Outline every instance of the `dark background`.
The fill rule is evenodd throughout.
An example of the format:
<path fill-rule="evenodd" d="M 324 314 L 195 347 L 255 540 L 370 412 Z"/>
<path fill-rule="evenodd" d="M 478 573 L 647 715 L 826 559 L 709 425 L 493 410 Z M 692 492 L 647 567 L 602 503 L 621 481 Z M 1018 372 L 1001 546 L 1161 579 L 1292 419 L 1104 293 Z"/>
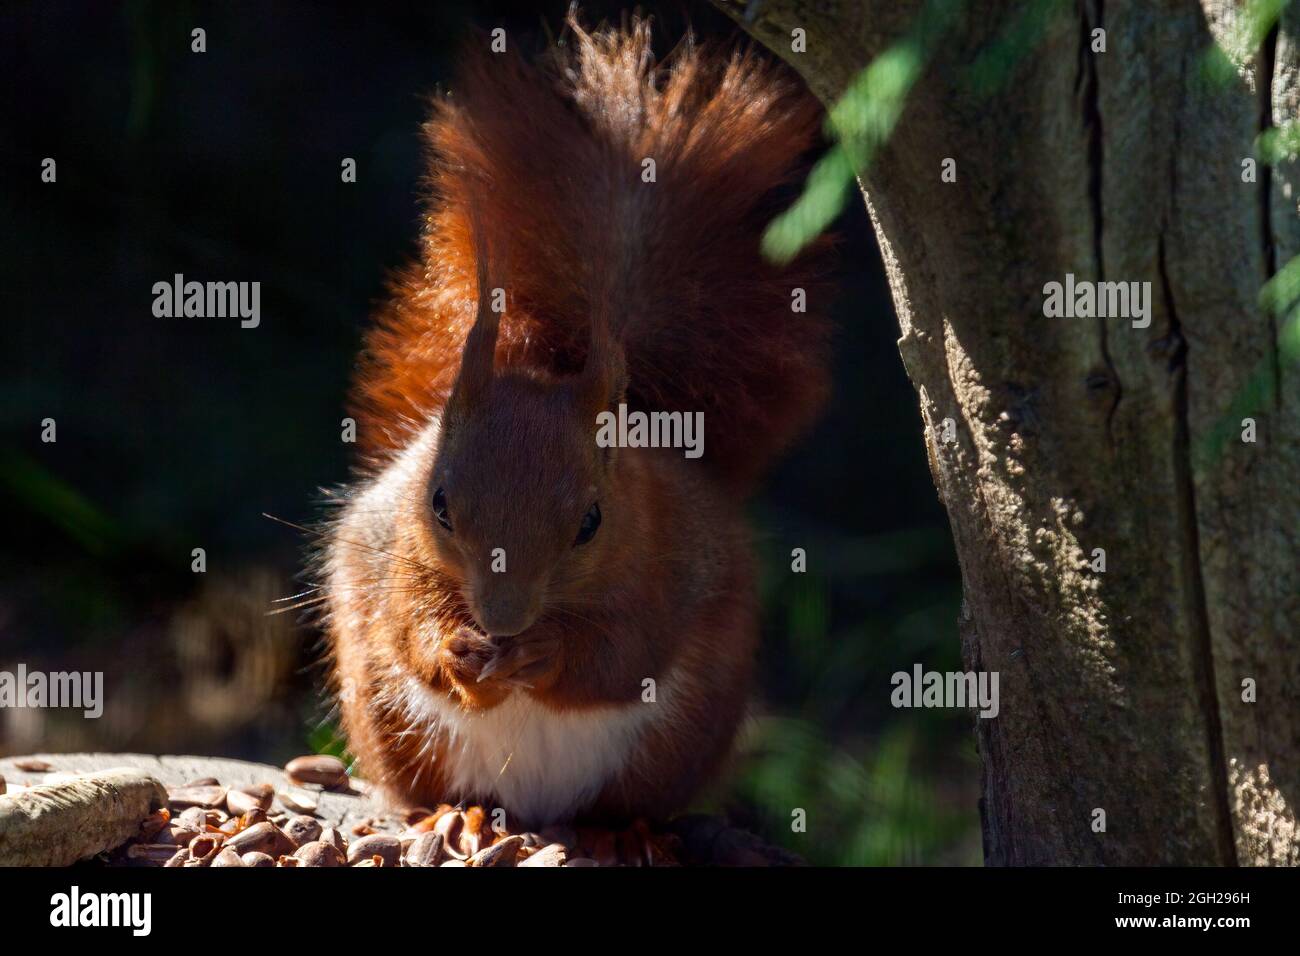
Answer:
<path fill-rule="evenodd" d="M 262 515 L 308 524 L 320 516 L 319 490 L 348 478 L 349 447 L 339 440 L 344 396 L 366 318 L 389 270 L 414 251 L 422 161 L 417 130 L 430 92 L 454 85 L 453 54 L 471 28 L 506 27 L 511 42 L 533 50 L 562 28 L 565 1 L 534 4 L 462 3 L 333 7 L 325 4 L 16 3 L 1 8 L 0 265 L 6 374 L 0 387 L 0 477 L 5 533 L 0 538 L 0 669 L 105 671 L 106 711 L 97 722 L 58 711 L 0 711 L 0 753 L 85 750 L 209 753 L 278 762 L 301 751 L 340 748 L 320 690 L 316 630 L 296 613 L 267 614 L 301 589 L 305 536 Z M 893 344 L 898 334 L 879 257 L 862 205 L 855 200 L 834 227 L 842 239 L 834 398 L 824 420 L 769 480 L 753 511 L 765 564 L 762 682 L 736 774 L 702 801 L 821 863 L 977 863 L 977 764 L 966 712 L 893 710 L 889 675 L 913 666 L 960 670 L 956 631 L 959 579 L 945 520 L 927 471 L 915 398 Z M 261 327 L 241 330 L 237 319 L 154 318 L 152 285 L 180 272 L 188 279 L 261 281 Z M 738 43 L 732 22 L 702 2 L 649 4 L 663 53 L 692 25 L 700 38 Z M 586 3 L 584 22 L 620 18 L 623 5 Z M 809 573 L 789 574 L 789 550 L 807 548 Z M 358 182 L 340 182 L 342 158 L 357 159 Z M 792 809 L 807 810 L 808 833 L 790 833 Z M 207 30 L 207 53 L 190 53 L 192 28 Z M 40 183 L 43 158 L 57 160 L 57 184 Z M 207 573 L 190 572 L 194 547 L 207 549 Z M 57 420 L 57 443 L 40 442 L 44 418 Z"/>

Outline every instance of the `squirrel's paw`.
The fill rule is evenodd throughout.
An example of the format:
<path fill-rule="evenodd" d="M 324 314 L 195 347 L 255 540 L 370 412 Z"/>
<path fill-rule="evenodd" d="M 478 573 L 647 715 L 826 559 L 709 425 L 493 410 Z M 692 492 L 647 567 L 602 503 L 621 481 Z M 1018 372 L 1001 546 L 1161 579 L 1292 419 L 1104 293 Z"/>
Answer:
<path fill-rule="evenodd" d="M 460 686 L 464 695 L 480 705 L 490 705 L 500 701 L 513 689 L 533 689 L 554 672 L 558 642 L 551 640 L 520 641 L 512 638 L 494 640 L 469 628 L 462 628 L 444 641 L 441 656 L 442 664 Z"/>
<path fill-rule="evenodd" d="M 532 689 L 552 675 L 557 661 L 558 642 L 554 640 L 534 640 L 520 641 L 514 638 L 508 638 L 494 645 L 495 652 L 479 673 L 477 681 L 500 680 L 512 685 Z"/>

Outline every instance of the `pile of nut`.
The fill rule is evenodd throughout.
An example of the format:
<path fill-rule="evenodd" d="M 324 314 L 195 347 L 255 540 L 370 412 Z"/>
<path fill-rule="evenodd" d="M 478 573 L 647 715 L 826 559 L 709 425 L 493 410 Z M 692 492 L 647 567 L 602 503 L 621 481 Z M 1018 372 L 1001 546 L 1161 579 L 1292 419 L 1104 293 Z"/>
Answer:
<path fill-rule="evenodd" d="M 343 763 L 335 757 L 319 755 L 295 758 L 284 769 L 291 786 L 277 790 L 270 783 L 230 790 L 209 777 L 168 790 L 169 804 L 145 821 L 137 838 L 112 853 L 109 862 L 123 865 L 179 867 L 521 867 L 677 864 L 681 841 L 671 834 L 654 834 L 642 823 L 623 831 L 560 827 L 537 832 L 509 832 L 502 826 L 493 826 L 488 811 L 479 806 L 408 810 L 400 819 L 404 828 L 397 833 L 380 832 L 368 822 L 354 826 L 348 834 L 317 819 L 317 795 L 321 790 L 346 791 L 354 785 Z"/>

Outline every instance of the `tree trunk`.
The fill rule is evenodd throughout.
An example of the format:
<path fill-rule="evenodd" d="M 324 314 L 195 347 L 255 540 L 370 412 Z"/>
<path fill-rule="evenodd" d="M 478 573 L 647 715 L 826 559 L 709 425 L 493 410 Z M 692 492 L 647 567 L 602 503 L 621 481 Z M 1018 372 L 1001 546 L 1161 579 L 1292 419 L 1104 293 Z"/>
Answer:
<path fill-rule="evenodd" d="M 1258 303 L 1261 285 L 1300 250 L 1297 164 L 1258 168 L 1256 182 L 1243 182 L 1243 162 L 1262 127 L 1294 120 L 1300 107 L 1300 4 L 1294 4 L 1230 83 L 1212 87 L 1201 78 L 1205 50 L 1236 26 L 1237 6 L 1227 0 L 1090 0 L 1053 3 L 982 2 L 943 35 L 887 141 L 861 177 L 901 324 L 900 352 L 917 392 L 934 481 L 948 512 L 965 582 L 961 634 L 967 667 L 1000 673 L 1001 713 L 978 722 L 985 858 L 990 864 L 1295 864 L 1300 862 L 1300 658 L 1296 638 L 1300 623 L 1300 371 L 1279 357 L 1280 320 Z M 827 104 L 915 21 L 919 0 L 719 2 L 755 37 L 790 62 Z M 1044 317 L 1044 284 L 1075 279 L 1151 283 L 1150 326 L 1120 319 Z M 1047 13 L 1005 82 L 991 93 L 974 88 L 968 67 L 1031 6 Z M 790 51 L 795 28 L 807 30 L 807 53 Z M 940 181 L 943 159 L 956 160 L 956 183 Z M 1256 422 L 1256 442 L 1241 440 L 1246 416 Z M 1106 52 L 1091 51 L 1096 28 L 1105 29 Z M 1092 570 L 1095 549 L 1105 549 L 1105 572 Z M 1257 703 L 1242 699 L 1246 680 L 1256 684 Z M 944 419 L 955 423 L 955 440 L 943 441 Z"/>

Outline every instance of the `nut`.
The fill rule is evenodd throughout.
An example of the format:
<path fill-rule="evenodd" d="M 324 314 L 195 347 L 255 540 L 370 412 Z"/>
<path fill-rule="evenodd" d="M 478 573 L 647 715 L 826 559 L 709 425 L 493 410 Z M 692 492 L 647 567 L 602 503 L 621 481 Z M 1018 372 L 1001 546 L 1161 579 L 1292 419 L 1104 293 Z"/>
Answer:
<path fill-rule="evenodd" d="M 308 791 L 300 789 L 292 790 L 286 789 L 277 793 L 276 797 L 281 805 L 292 813 L 301 814 L 314 814 L 318 807 L 318 801 L 315 795 Z"/>
<path fill-rule="evenodd" d="M 241 861 L 244 867 L 262 868 L 275 866 L 275 861 L 272 857 L 265 853 L 254 851 L 242 854 Z"/>
<path fill-rule="evenodd" d="M 296 848 L 285 834 L 268 821 L 255 824 L 232 837 L 226 842 L 242 855 L 249 852 L 261 852 L 274 857 L 293 852 Z"/>
<path fill-rule="evenodd" d="M 232 815 L 238 816 L 257 808 L 265 811 L 270 809 L 274 795 L 274 789 L 268 784 L 261 784 L 239 789 L 231 790 L 227 793 L 226 800 L 227 808 Z"/>
<path fill-rule="evenodd" d="M 432 832 L 442 835 L 444 842 L 444 852 L 453 858 L 463 860 L 467 858 L 470 854 L 461 849 L 461 839 L 464 828 L 464 816 L 459 810 L 452 810 L 440 816 L 435 824 Z"/>
<path fill-rule="evenodd" d="M 267 822 L 267 814 L 265 810 L 259 807 L 255 807 L 241 815 L 238 819 L 238 827 L 237 832 L 241 832 L 246 829 L 258 823 Z"/>
<path fill-rule="evenodd" d="M 298 815 L 289 819 L 282 827 L 283 832 L 292 840 L 295 846 L 300 847 L 308 843 L 319 840 L 322 834 L 321 824 L 311 816 L 303 815 Z"/>
<path fill-rule="evenodd" d="M 216 856 L 209 865 L 213 868 L 217 868 L 244 867 L 245 865 L 239 854 L 233 849 L 229 847 L 224 847 Z"/>
<path fill-rule="evenodd" d="M 169 805 L 175 809 L 183 809 L 192 807 L 215 808 L 224 805 L 226 798 L 226 788 L 215 785 L 206 785 L 202 786 L 191 786 L 169 789 L 168 794 Z"/>
<path fill-rule="evenodd" d="M 361 838 L 353 843 L 348 850 L 347 858 L 349 865 L 356 865 L 362 860 L 378 857 L 382 859 L 383 865 L 391 867 L 399 866 L 401 855 L 401 844 L 397 838 L 388 834 L 373 834 Z"/>
<path fill-rule="evenodd" d="M 427 832 L 420 835 L 411 845 L 407 851 L 405 859 L 408 866 L 419 867 L 430 867 L 438 865 L 442 856 L 444 842 L 441 833 Z"/>
<path fill-rule="evenodd" d="M 340 867 L 346 864 L 344 857 L 333 845 L 320 841 L 309 841 L 304 844 L 293 854 L 299 861 L 299 866 L 306 867 Z"/>
<path fill-rule="evenodd" d="M 553 843 L 538 850 L 517 865 L 521 867 L 561 867 L 566 864 L 567 856 L 567 850 L 562 844 Z"/>
<path fill-rule="evenodd" d="M 187 830 L 202 832 L 206 830 L 208 823 L 206 811 L 199 807 L 192 807 L 183 811 L 174 818 L 174 826 Z"/>
<path fill-rule="evenodd" d="M 298 784 L 315 784 L 332 790 L 347 789 L 349 783 L 345 765 L 339 758 L 329 755 L 320 754 L 296 757 L 285 766 L 285 771 L 291 781 Z"/>
<path fill-rule="evenodd" d="M 190 860 L 186 865 L 193 865 L 208 866 L 222 848 L 224 843 L 224 836 L 219 833 L 210 833 L 201 835 L 192 840 L 189 846 Z"/>
<path fill-rule="evenodd" d="M 348 841 L 335 827 L 326 827 L 317 839 L 330 844 L 338 850 L 346 857 L 348 850 Z"/>
<path fill-rule="evenodd" d="M 204 830 L 190 829 L 172 824 L 166 827 L 155 836 L 156 842 L 173 844 L 177 846 L 186 846 Z"/>
<path fill-rule="evenodd" d="M 494 844 L 481 850 L 467 861 L 467 865 L 473 867 L 515 867 L 518 854 L 524 840 L 518 835 L 506 837 Z"/>

